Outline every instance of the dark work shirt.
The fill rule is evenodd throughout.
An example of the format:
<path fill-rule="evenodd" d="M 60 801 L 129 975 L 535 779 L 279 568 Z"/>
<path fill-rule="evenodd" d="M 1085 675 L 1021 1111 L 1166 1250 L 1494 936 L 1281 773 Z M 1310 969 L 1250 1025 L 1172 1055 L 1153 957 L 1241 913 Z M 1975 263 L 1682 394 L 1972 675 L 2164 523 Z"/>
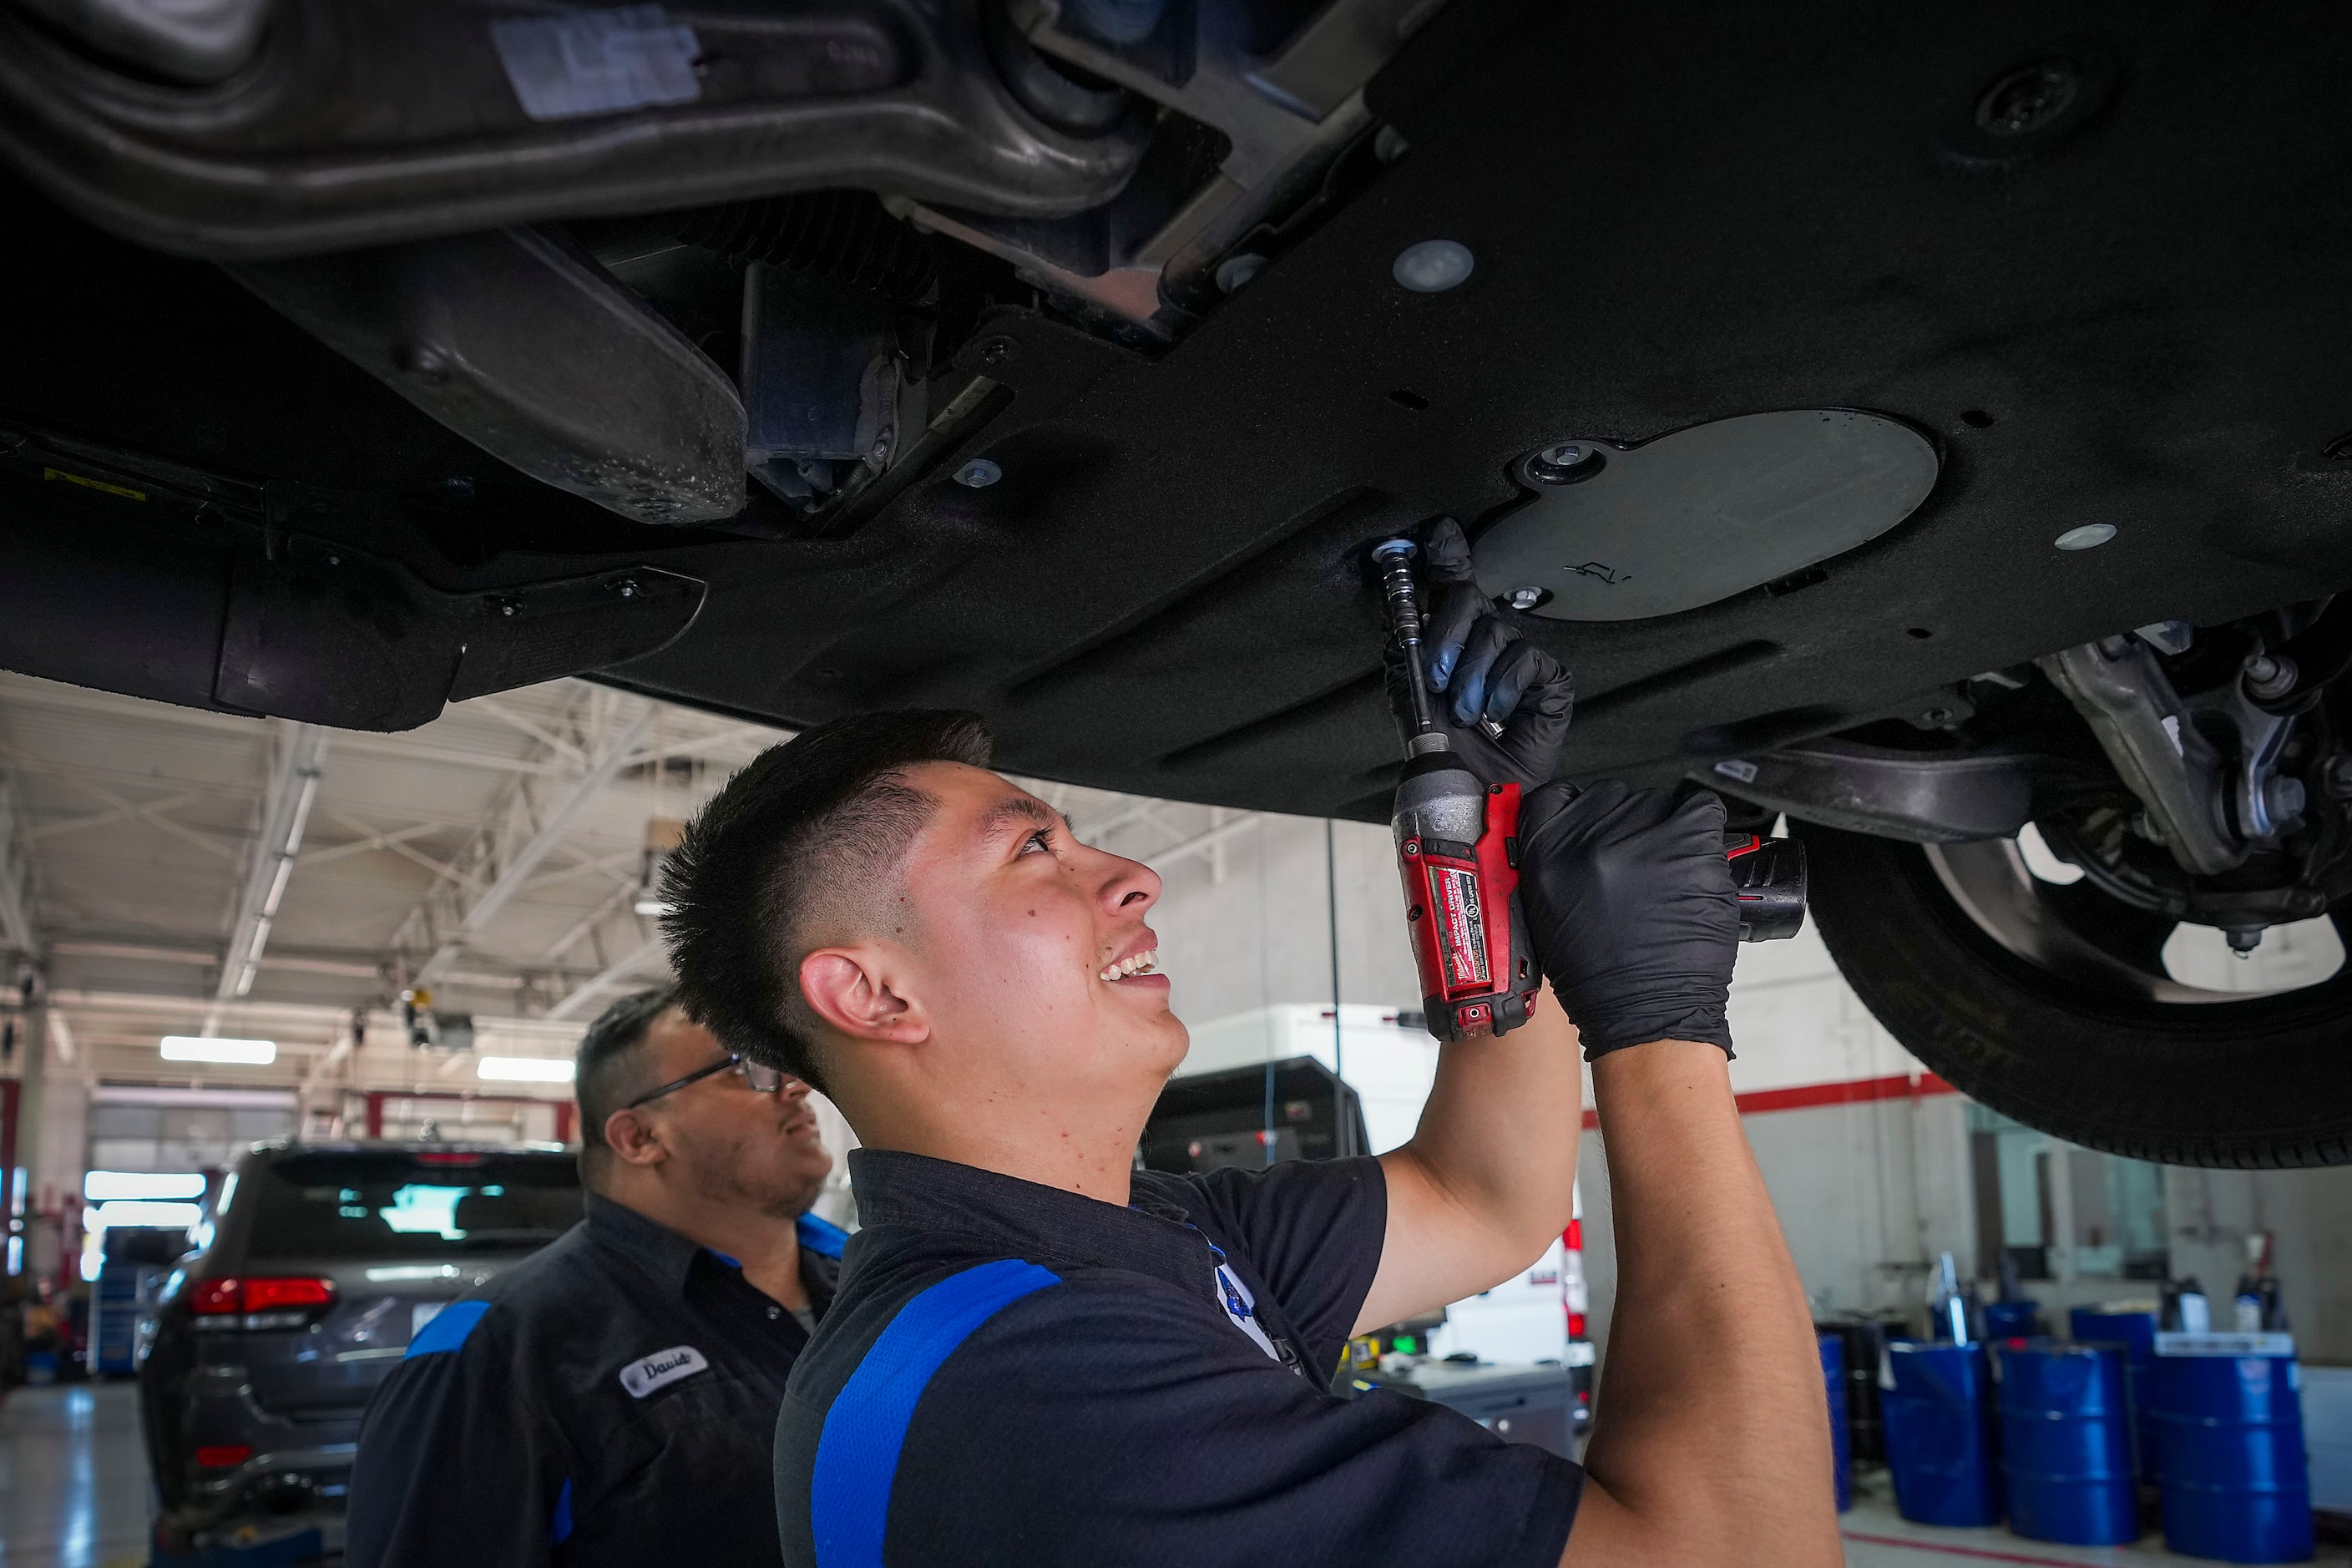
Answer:
<path fill-rule="evenodd" d="M 625 1206 L 591 1194 L 582 1225 L 427 1321 L 370 1404 L 349 1488 L 348 1568 L 440 1568 L 458 1564 L 755 1564 L 779 1562 L 772 1499 L 772 1436 L 787 1374 L 808 1337 L 793 1314 L 747 1282 L 735 1264 Z M 834 1297 L 844 1232 L 807 1215 L 801 1221 L 802 1277 L 820 1314 Z"/>
<path fill-rule="evenodd" d="M 1128 1208 L 920 1155 L 863 1150 L 849 1156 L 863 1228 L 849 1241 L 839 1294 L 790 1381 L 776 1435 L 776 1499 L 785 1561 L 798 1568 L 912 1568 L 918 1564 L 1104 1568 L 1118 1564 L 1288 1568 L 1557 1564 L 1580 1494 L 1580 1468 L 1536 1447 L 1506 1444 L 1458 1412 L 1381 1389 L 1345 1401 L 1327 1387 L 1380 1262 L 1386 1223 L 1385 1179 L 1376 1160 L 1303 1162 L 1185 1176 L 1138 1172 Z"/>

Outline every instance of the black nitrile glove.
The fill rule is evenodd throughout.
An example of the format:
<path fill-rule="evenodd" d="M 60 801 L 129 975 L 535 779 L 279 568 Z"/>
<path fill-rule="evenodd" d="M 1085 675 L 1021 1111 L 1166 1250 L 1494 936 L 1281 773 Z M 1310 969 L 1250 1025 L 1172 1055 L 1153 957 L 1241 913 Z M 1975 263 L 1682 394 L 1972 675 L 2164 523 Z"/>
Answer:
<path fill-rule="evenodd" d="M 1668 1038 L 1710 1042 L 1732 1055 L 1725 1008 L 1740 930 L 1735 891 L 1724 848 L 1725 811 L 1718 797 L 1704 790 L 1680 795 L 1606 780 L 1583 789 L 1565 783 L 1548 784 L 1527 796 L 1520 818 L 1520 889 L 1537 960 L 1582 1039 L 1588 1061 L 1615 1049 Z"/>
<path fill-rule="evenodd" d="M 1529 790 L 1558 776 L 1576 695 L 1572 674 L 1553 656 L 1528 640 L 1495 609 L 1474 578 L 1469 545 L 1458 521 L 1443 517 L 1428 527 L 1416 565 L 1426 606 L 1423 633 L 1426 683 L 1433 715 L 1447 735 L 1453 754 L 1485 784 L 1517 782 Z M 1388 691 L 1402 736 L 1410 739 L 1412 721 L 1401 650 L 1392 640 L 1387 652 Z M 1481 720 L 1504 725 L 1500 737 L 1489 736 Z"/>

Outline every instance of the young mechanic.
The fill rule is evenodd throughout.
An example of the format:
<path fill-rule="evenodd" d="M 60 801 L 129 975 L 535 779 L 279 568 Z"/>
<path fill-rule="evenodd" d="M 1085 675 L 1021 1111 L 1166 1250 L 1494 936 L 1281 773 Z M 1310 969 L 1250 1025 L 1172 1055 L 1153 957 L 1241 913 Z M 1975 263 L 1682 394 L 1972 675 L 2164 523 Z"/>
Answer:
<path fill-rule="evenodd" d="M 844 1233 L 806 1213 L 831 1169 L 803 1085 L 737 1056 L 678 1010 L 667 990 L 648 990 L 617 1003 L 591 1026 L 578 1052 L 575 1089 L 582 1113 L 585 1222 L 433 1318 L 416 1335 L 365 1415 L 349 1489 L 348 1568 L 428 1568 L 461 1564 L 755 1564 L 778 1563 L 766 1441 L 790 1367 L 833 1295 Z"/>
<path fill-rule="evenodd" d="M 897 1564 L 1574 1564 L 1838 1563 L 1826 1415 L 1809 1310 L 1739 1124 L 1728 1082 L 1725 1004 L 1738 928 L 1715 797 L 1543 783 L 1525 803 L 1521 889 L 1549 990 L 1527 1025 L 1501 1037 L 1447 1045 L 1414 1139 L 1383 1156 L 1176 1176 L 1135 1169 L 1139 1132 L 1187 1046 L 1146 921 L 1160 888 L 1150 868 L 1079 844 L 1053 808 L 988 770 L 987 733 L 971 716 L 898 712 L 826 724 L 762 755 L 710 802 L 673 860 L 668 927 L 684 1003 L 695 1017 L 832 1095 L 865 1144 L 850 1159 L 861 1218 L 833 1310 L 792 1376 L 775 1438 L 776 1504 L 786 1562 L 831 1568 Z M 1570 1218 L 1580 1114 L 1580 1035 L 1607 1138 L 1620 1277 L 1604 1392 L 1584 1466 L 1498 1439 L 1454 1411 L 1381 1391 L 1346 1401 L 1326 1392 L 1346 1336 L 1490 1289 L 1535 1259 Z M 1559 666 L 1483 611 L 1455 534 L 1432 541 L 1439 582 L 1429 681 L 1452 693 L 1457 752 L 1495 777 L 1546 782 L 1557 769 L 1570 688 Z M 1480 715 L 1513 721 L 1492 744 L 1474 726 Z"/>

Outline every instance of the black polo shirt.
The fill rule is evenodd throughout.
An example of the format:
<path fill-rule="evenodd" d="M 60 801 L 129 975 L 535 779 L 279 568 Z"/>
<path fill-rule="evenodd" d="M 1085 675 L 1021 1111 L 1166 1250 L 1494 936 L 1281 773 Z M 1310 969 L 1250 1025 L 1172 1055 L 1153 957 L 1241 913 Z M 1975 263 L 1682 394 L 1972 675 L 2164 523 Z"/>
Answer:
<path fill-rule="evenodd" d="M 770 1443 L 787 1374 L 808 1337 L 794 1315 L 747 1282 L 735 1264 L 623 1205 L 590 1194 L 583 1224 L 428 1321 L 371 1403 L 362 1425 L 349 1492 L 348 1568 L 441 1568 L 456 1564 L 777 1563 Z M 807 1215 L 801 1221 L 802 1278 L 819 1313 L 834 1298 L 844 1232 Z"/>
<path fill-rule="evenodd" d="M 1581 1491 L 1580 1468 L 1533 1446 L 1507 1445 L 1458 1412 L 1382 1390 L 1344 1401 L 1326 1389 L 1381 1258 L 1386 1218 L 1385 1180 L 1375 1159 L 1302 1163 L 1179 1177 L 1139 1171 L 1126 1208 L 995 1173 L 914 1155 L 863 1150 L 849 1156 L 861 1219 L 833 1308 L 791 1378 L 776 1436 L 777 1507 L 785 1560 L 798 1568 L 900 1568 L 943 1563 L 1032 1568 L 1211 1568 L 1557 1564 Z"/>

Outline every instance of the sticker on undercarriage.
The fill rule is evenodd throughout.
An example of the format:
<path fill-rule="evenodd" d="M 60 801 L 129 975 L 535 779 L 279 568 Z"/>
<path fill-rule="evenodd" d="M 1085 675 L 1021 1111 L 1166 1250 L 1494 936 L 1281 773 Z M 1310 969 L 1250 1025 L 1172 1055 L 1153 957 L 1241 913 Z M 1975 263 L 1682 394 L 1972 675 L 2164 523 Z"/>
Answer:
<path fill-rule="evenodd" d="M 612 9 L 502 18 L 489 24 L 493 42 L 510 84 L 526 114 L 535 121 L 548 121 L 691 101 L 698 98 L 699 83 L 693 68 L 700 47 L 691 26 L 671 24 L 661 5 L 641 5 Z"/>
<path fill-rule="evenodd" d="M 1483 988 L 1490 982 L 1483 916 L 1478 899 L 1478 879 L 1474 871 L 1430 865 L 1427 868 L 1431 887 L 1432 909 L 1438 917 L 1449 988 L 1475 985 Z"/>

